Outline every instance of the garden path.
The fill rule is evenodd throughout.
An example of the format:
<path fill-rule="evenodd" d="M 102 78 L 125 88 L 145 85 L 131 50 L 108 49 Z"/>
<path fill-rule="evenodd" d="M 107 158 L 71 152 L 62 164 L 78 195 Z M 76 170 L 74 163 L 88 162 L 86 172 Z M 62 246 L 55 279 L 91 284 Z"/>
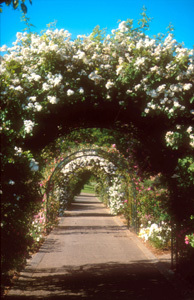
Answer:
<path fill-rule="evenodd" d="M 72 205 L 70 210 L 66 211 L 65 216 L 60 219 L 60 223 L 50 234 L 38 252 L 29 259 L 26 268 L 20 275 L 19 279 L 14 286 L 9 292 L 6 299 L 80 299 L 113 300 L 117 299 L 122 300 L 126 299 L 159 300 L 178 300 L 183 299 L 175 288 L 157 268 L 157 259 L 139 240 L 135 235 L 128 230 L 118 217 L 110 215 L 109 211 L 95 196 L 91 195 L 81 194 Z"/>

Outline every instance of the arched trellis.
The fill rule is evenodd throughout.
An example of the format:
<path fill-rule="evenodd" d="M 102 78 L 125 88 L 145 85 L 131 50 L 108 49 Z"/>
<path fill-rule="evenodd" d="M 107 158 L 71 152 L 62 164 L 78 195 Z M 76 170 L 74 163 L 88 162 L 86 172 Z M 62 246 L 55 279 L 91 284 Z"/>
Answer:
<path fill-rule="evenodd" d="M 46 192 L 47 197 L 46 202 L 46 216 L 48 213 L 48 208 L 49 200 L 52 194 L 51 192 L 55 175 L 59 172 L 69 163 L 77 159 L 83 158 L 86 157 L 99 157 L 107 160 L 111 163 L 122 173 L 122 177 L 123 177 L 127 185 L 129 184 L 129 167 L 128 163 L 125 159 L 125 158 L 119 155 L 118 153 L 105 151 L 104 149 L 98 148 L 91 148 L 89 149 L 84 149 L 76 151 L 70 154 L 57 164 L 49 179 L 47 183 Z M 135 202 L 131 201 L 130 206 L 131 204 L 131 213 L 132 225 L 135 229 L 136 231 L 137 227 L 137 219 L 136 206 Z M 131 183 L 133 190 L 133 197 L 135 197 L 135 189 L 131 180 L 130 183 Z M 126 170 L 126 173 L 122 172 Z M 114 159 L 117 158 L 116 160 Z"/>
<path fill-rule="evenodd" d="M 108 156 L 109 161 L 115 164 L 115 163 L 111 157 L 112 156 L 108 155 L 108 152 L 102 149 L 99 148 L 95 149 L 91 148 L 89 149 L 85 149 L 79 150 L 70 154 L 63 159 L 63 160 L 58 163 L 53 172 L 47 184 L 47 188 L 46 189 L 48 195 L 50 185 L 51 185 L 52 180 L 56 172 L 60 171 L 64 165 L 65 165 L 76 158 L 76 159 L 79 158 L 86 156 L 100 156 L 104 158 L 104 156 Z M 119 156 L 120 160 L 118 161 L 122 162 L 123 166 L 128 167 L 128 164 L 126 160 L 120 158 Z"/>
<path fill-rule="evenodd" d="M 17 174 L 14 180 L 19 187 L 21 182 L 28 193 L 35 182 L 36 178 L 32 172 L 28 174 L 24 172 L 20 178 L 18 170 L 22 169 L 24 157 L 26 162 L 25 168 L 31 158 L 32 153 L 37 153 L 38 160 L 40 150 L 63 133 L 67 133 L 74 127 L 96 127 L 115 128 L 115 123 L 120 122 L 121 126 L 132 123 L 138 132 L 138 136 L 144 148 L 148 150 L 147 157 L 151 157 L 152 171 L 161 172 L 166 176 L 171 190 L 171 201 L 175 217 L 180 223 L 193 209 L 193 188 L 191 180 L 193 159 L 192 153 L 194 145 L 193 124 L 193 110 L 191 106 L 193 101 L 193 52 L 178 45 L 170 33 L 164 41 L 160 38 L 152 39 L 145 35 L 143 27 L 132 29 L 131 22 L 121 22 L 118 29 L 110 36 L 102 37 L 100 30 L 95 37 L 95 32 L 87 37 L 78 38 L 73 42 L 66 31 L 60 30 L 53 31 L 49 30 L 42 35 L 30 35 L 18 33 L 16 42 L 8 55 L 1 60 L 2 82 L 2 99 L 3 141 L 6 145 L 2 155 L 3 169 L 6 170 L 4 195 L 6 215 L 11 216 L 16 196 L 23 199 L 24 190 L 18 187 L 19 192 L 10 196 L 13 171 Z M 9 222 L 4 217 L 5 225 L 4 229 L 5 237 L 10 239 Z M 15 155 L 17 159 L 13 169 L 9 167 Z M 37 199 L 35 193 L 37 188 L 33 190 L 31 199 Z M 16 226 L 14 217 L 11 225 Z M 21 201 L 22 212 L 25 207 Z M 142 150 L 139 157 L 142 161 Z M 8 202 L 10 209 L 7 213 Z M 19 147 L 24 147 L 25 152 Z M 34 158 L 30 164 L 34 164 Z M 17 236 L 13 240 L 18 240 Z"/>

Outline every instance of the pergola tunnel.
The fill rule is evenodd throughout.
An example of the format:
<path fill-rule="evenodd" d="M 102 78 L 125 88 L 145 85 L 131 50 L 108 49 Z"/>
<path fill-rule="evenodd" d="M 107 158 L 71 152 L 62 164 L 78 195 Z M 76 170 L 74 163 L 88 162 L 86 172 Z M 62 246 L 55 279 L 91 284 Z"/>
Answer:
<path fill-rule="evenodd" d="M 172 227 L 172 218 L 170 214 L 170 195 L 162 174 L 155 171 L 153 173 L 147 172 L 143 169 L 146 162 L 137 160 L 141 148 L 138 140 L 131 136 L 122 132 L 107 129 L 97 128 L 86 128 L 73 131 L 68 135 L 60 137 L 43 149 L 41 154 L 44 164 L 38 163 L 33 159 L 30 164 L 35 176 L 40 166 L 42 168 L 40 177 L 35 177 L 39 186 L 41 198 L 31 206 L 32 210 L 28 219 L 28 227 L 25 232 L 30 242 L 28 246 L 33 251 L 37 249 L 44 239 L 45 235 L 49 233 L 53 227 L 58 225 L 59 217 L 65 216 L 65 212 L 70 206 L 77 195 L 79 195 L 85 184 L 93 180 L 93 190 L 96 196 L 110 209 L 110 213 L 114 215 L 118 214 L 124 216 L 128 228 L 136 233 L 145 241 L 149 241 L 151 244 L 160 249 L 172 249 L 172 266 L 176 263 L 177 252 L 175 235 L 176 233 L 176 227 Z M 88 143 L 83 143 L 84 139 Z M 116 140 L 116 144 L 112 143 Z"/>
<path fill-rule="evenodd" d="M 161 174 L 144 179 L 140 177 L 138 167 L 134 162 L 131 155 L 128 156 L 129 160 L 116 149 L 116 145 L 113 144 L 108 147 L 99 147 L 95 146 L 88 148 L 81 147 L 81 150 L 75 150 L 66 156 L 55 159 L 54 167 L 51 168 L 47 181 L 43 181 L 45 189 L 40 216 L 41 225 L 43 218 L 48 232 L 55 223 L 59 216 L 63 216 L 64 212 L 70 205 L 76 196 L 79 195 L 83 187 L 91 177 L 95 180 L 94 193 L 101 199 L 114 215 L 119 214 L 124 215 L 127 225 L 144 239 L 147 240 L 152 233 L 156 233 L 159 242 L 160 238 L 161 227 L 164 235 L 160 243 L 163 247 L 170 245 L 171 232 L 167 207 L 168 197 L 167 191 L 160 182 Z M 39 221 L 36 214 L 35 228 Z"/>
<path fill-rule="evenodd" d="M 127 161 L 121 163 L 126 165 L 126 169 L 121 169 L 119 165 L 119 156 L 116 164 L 111 158 L 108 152 L 99 148 L 96 149 L 84 149 L 73 153 L 61 161 L 55 168 L 47 184 L 47 196 L 46 205 L 47 223 L 49 220 L 49 211 L 52 211 L 53 204 L 52 199 L 54 199 L 59 211 L 59 215 L 63 215 L 64 212 L 74 199 L 74 197 L 80 193 L 84 185 L 88 182 L 92 176 L 95 181 L 95 192 L 108 207 L 109 207 L 112 214 L 117 214 L 122 207 L 124 202 L 128 197 L 128 188 L 126 176 L 127 172 Z"/>
<path fill-rule="evenodd" d="M 123 215 L 129 228 L 137 233 L 143 240 L 160 249 L 171 249 L 172 261 L 181 272 L 187 271 L 186 277 L 193 272 L 194 252 L 194 203 L 193 199 L 194 169 L 194 160 L 193 153 L 194 143 L 193 118 L 194 52 L 178 43 L 171 32 L 150 38 L 145 32 L 149 27 L 149 20 L 144 10 L 143 17 L 135 28 L 132 20 L 119 22 L 118 28 L 107 34 L 97 26 L 88 36 L 82 35 L 73 40 L 70 33 L 63 29 L 50 28 L 40 34 L 31 32 L 17 33 L 17 39 L 12 48 L 3 47 L 2 51 L 6 51 L 0 62 L 2 107 L 1 111 L 2 159 L 1 207 L 2 267 L 5 279 L 10 270 L 20 267 L 30 252 L 37 251 L 46 234 L 57 224 L 59 218 L 79 193 L 84 185 L 92 178 L 96 195 L 109 207 L 111 213 Z"/>

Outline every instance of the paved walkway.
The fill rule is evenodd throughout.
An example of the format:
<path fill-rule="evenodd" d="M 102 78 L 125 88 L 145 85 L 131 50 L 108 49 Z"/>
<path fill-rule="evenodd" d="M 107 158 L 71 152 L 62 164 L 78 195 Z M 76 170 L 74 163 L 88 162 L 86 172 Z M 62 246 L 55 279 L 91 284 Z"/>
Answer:
<path fill-rule="evenodd" d="M 108 209 L 95 197 L 87 194 L 77 197 L 70 210 L 66 212 L 65 216 L 61 218 L 59 226 L 52 231 L 38 253 L 28 260 L 27 266 L 21 274 L 19 279 L 9 293 L 6 299 L 74 299 L 119 300 L 130 299 L 134 300 L 138 299 L 147 300 L 178 300 L 183 299 L 178 292 L 162 274 L 156 267 L 156 259 L 152 253 L 143 245 L 135 235 L 127 230 L 118 217 L 111 216 Z"/>

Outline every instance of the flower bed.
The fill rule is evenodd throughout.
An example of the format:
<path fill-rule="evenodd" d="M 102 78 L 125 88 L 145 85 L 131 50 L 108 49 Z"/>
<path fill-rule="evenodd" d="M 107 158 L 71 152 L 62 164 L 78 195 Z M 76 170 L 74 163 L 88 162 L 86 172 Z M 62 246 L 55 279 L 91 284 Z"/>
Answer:
<path fill-rule="evenodd" d="M 145 242 L 148 241 L 149 241 L 151 245 L 152 245 L 158 249 L 168 249 L 170 248 L 171 236 L 171 229 L 167 223 L 162 222 L 160 226 L 154 223 L 149 226 L 145 228 L 142 227 L 139 232 L 139 237 L 143 239 Z"/>

